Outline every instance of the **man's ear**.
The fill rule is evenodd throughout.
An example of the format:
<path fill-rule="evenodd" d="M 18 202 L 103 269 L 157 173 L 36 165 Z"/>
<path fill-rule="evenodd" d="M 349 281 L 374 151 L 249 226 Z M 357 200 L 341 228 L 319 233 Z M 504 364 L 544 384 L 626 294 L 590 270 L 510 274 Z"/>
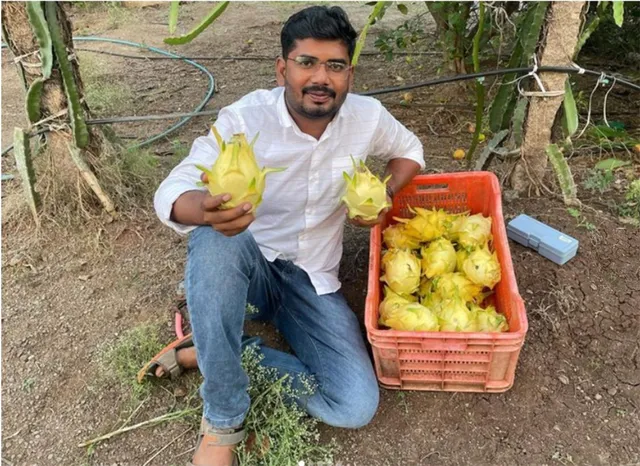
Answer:
<path fill-rule="evenodd" d="M 286 61 L 283 57 L 278 57 L 275 64 L 276 79 L 278 86 L 284 86 L 285 82 L 286 72 Z"/>

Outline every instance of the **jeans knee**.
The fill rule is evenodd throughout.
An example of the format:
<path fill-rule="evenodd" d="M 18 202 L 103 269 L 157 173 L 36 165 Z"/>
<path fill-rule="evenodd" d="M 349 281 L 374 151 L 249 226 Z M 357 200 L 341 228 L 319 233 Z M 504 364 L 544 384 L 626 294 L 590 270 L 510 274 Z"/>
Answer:
<path fill-rule="evenodd" d="M 373 380 L 369 379 L 364 380 L 359 384 L 353 384 L 344 387 L 336 397 L 332 416 L 323 422 L 336 427 L 355 429 L 363 427 L 370 423 L 374 417 L 377 411 L 379 403 L 379 388 L 374 376 Z"/>

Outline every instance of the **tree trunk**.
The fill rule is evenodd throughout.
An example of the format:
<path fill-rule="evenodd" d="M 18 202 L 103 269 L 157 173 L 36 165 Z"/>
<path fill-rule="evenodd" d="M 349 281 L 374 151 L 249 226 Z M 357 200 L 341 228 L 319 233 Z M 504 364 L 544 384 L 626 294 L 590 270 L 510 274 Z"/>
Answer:
<path fill-rule="evenodd" d="M 547 166 L 548 160 L 546 149 L 551 142 L 551 131 L 558 111 L 562 103 L 564 95 L 553 97 L 532 97 L 525 123 L 523 143 L 521 149 L 521 158 L 516 166 L 511 178 L 511 184 L 514 189 L 521 192 L 526 191 L 533 186 L 537 188 L 542 182 Z M 570 66 L 572 61 L 580 30 L 581 20 L 581 13 L 585 2 L 559 2 L 552 2 L 546 25 L 547 32 L 544 46 L 539 62 L 541 66 Z M 560 73 L 540 73 L 540 77 L 544 85 L 546 91 L 563 91 L 567 75 Z"/>
<path fill-rule="evenodd" d="M 42 201 L 49 206 L 48 213 L 55 217 L 58 205 L 70 198 L 74 199 L 78 194 L 78 183 L 80 172 L 70 155 L 69 146 L 73 140 L 69 123 L 69 116 L 66 112 L 68 104 L 62 77 L 57 60 L 54 59 L 51 75 L 44 83 L 40 103 L 41 119 L 50 118 L 49 125 L 55 129 L 47 133 L 46 165 L 38 167 L 44 172 L 37 185 L 40 191 L 48 193 L 50 199 Z M 31 27 L 26 9 L 26 2 L 2 2 L 2 27 L 5 41 L 8 47 L 16 58 L 18 71 L 22 76 L 27 88 L 36 80 L 43 77 L 38 42 Z M 91 117 L 91 113 L 84 99 L 84 87 L 79 71 L 78 61 L 73 46 L 71 24 L 61 4 L 57 1 L 56 10 L 58 19 L 73 71 L 74 78 L 81 101 L 81 106 L 85 117 Z M 96 160 L 113 150 L 113 146 L 102 131 L 95 127 L 89 129 L 89 143 L 84 152 L 88 164 L 93 171 Z"/>

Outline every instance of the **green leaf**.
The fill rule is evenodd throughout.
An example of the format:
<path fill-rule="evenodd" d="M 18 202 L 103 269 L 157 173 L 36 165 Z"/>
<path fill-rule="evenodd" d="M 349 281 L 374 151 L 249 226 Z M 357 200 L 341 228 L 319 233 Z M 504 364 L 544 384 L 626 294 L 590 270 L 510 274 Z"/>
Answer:
<path fill-rule="evenodd" d="M 175 1 L 171 1 L 169 15 L 169 33 L 172 34 L 175 32 L 177 25 L 179 10 L 179 0 Z"/>
<path fill-rule="evenodd" d="M 388 2 L 380 1 L 375 3 L 375 5 L 372 11 L 369 16 L 368 20 L 360 34 L 357 40 L 352 60 L 352 66 L 356 66 L 360 55 L 364 45 L 369 27 L 372 25 L 376 18 L 381 17 L 382 13 L 383 14 Z"/>
<path fill-rule="evenodd" d="M 479 141 L 479 136 L 482 129 L 482 123 L 484 112 L 485 89 L 483 83 L 477 79 L 476 84 L 476 114 L 475 129 L 471 146 L 468 151 L 466 156 L 467 162 L 467 166 L 471 165 L 472 158 Z M 485 4 L 480 1 L 479 6 L 478 28 L 473 40 L 473 48 L 472 57 L 475 74 L 480 71 L 479 53 L 480 47 L 480 41 L 484 30 Z"/>
<path fill-rule="evenodd" d="M 549 2 L 531 2 L 516 33 L 518 38 L 509 62 L 507 68 L 515 68 L 525 66 L 535 51 L 546 12 Z M 515 91 L 516 85 L 514 81 L 518 77 L 514 74 L 508 74 L 503 77 L 501 85 L 491 107 L 489 116 L 490 128 L 494 132 L 507 127 L 512 117 L 516 98 Z"/>
<path fill-rule="evenodd" d="M 517 103 L 514 111 L 511 125 L 512 129 L 512 133 L 513 141 L 516 147 L 521 147 L 523 140 L 523 130 L 524 122 L 528 105 L 528 99 L 525 97 L 520 97 Z"/>
<path fill-rule="evenodd" d="M 41 112 L 41 98 L 44 81 L 41 77 L 33 81 L 27 92 L 26 99 L 26 110 L 28 118 L 31 123 L 35 123 L 40 120 Z"/>
<path fill-rule="evenodd" d="M 40 206 L 40 199 L 38 194 L 35 189 L 35 184 L 36 180 L 32 162 L 29 139 L 23 129 L 19 128 L 14 128 L 14 155 L 16 162 L 16 166 L 22 180 L 23 188 L 27 202 L 36 222 L 39 223 L 38 210 Z"/>
<path fill-rule="evenodd" d="M 575 182 L 569 166 L 564 156 L 557 145 L 558 144 L 551 144 L 546 147 L 546 152 L 557 176 L 562 192 L 565 204 L 570 205 L 574 205 L 578 203 L 576 192 L 577 192 Z"/>
<path fill-rule="evenodd" d="M 53 63 L 52 44 L 48 26 L 42 8 L 41 2 L 37 1 L 26 2 L 26 8 L 32 30 L 33 30 L 39 44 L 41 59 L 41 63 L 43 78 L 46 79 L 50 78 Z"/>
<path fill-rule="evenodd" d="M 407 15 L 408 13 L 408 8 L 403 4 L 398 4 L 397 7 L 400 12 L 404 15 Z"/>
<path fill-rule="evenodd" d="M 57 15 L 58 2 L 46 2 L 46 16 L 53 47 L 58 63 L 62 77 L 67 99 L 68 110 L 70 118 L 75 144 L 78 148 L 82 148 L 86 147 L 89 141 L 89 133 L 82 112 L 82 108 L 73 69 L 68 57 L 66 45 L 64 41 L 60 24 Z"/>
<path fill-rule="evenodd" d="M 596 169 L 606 171 L 612 171 L 622 167 L 630 165 L 632 163 L 629 161 L 624 161 L 619 159 L 613 158 L 608 158 L 597 163 L 595 166 Z"/>
<path fill-rule="evenodd" d="M 165 38 L 163 42 L 169 45 L 182 45 L 190 42 L 199 35 L 223 13 L 229 4 L 229 0 L 218 4 L 214 7 L 203 21 L 195 28 L 185 35 L 174 37 Z"/>
<path fill-rule="evenodd" d="M 565 93 L 563 102 L 564 116 L 564 122 L 566 133 L 566 137 L 572 137 L 575 133 L 579 124 L 577 106 L 572 91 L 570 80 L 566 78 L 565 83 Z"/>
<path fill-rule="evenodd" d="M 478 158 L 476 162 L 475 169 L 477 171 L 482 171 L 487 169 L 490 163 L 494 153 L 498 145 L 505 139 L 508 134 L 508 130 L 504 129 L 495 134 L 481 153 Z"/>
<path fill-rule="evenodd" d="M 581 212 L 578 209 L 574 208 L 567 208 L 568 213 L 573 217 L 575 218 L 579 218 L 581 216 Z"/>
<path fill-rule="evenodd" d="M 614 20 L 617 26 L 620 27 L 622 26 L 624 17 L 624 5 L 623 0 L 613 0 L 613 12 Z"/>

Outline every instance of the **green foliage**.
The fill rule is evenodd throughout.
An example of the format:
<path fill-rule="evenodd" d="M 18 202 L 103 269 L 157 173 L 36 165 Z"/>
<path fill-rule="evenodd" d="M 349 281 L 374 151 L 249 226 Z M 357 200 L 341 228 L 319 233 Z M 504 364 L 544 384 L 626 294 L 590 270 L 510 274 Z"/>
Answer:
<path fill-rule="evenodd" d="M 585 218 L 580 210 L 575 208 L 567 208 L 568 213 L 574 218 L 575 218 L 578 226 L 584 228 L 589 231 L 596 231 L 596 226 Z"/>
<path fill-rule="evenodd" d="M 427 2 L 426 4 L 436 23 L 440 36 L 441 45 L 447 58 L 454 66 L 457 73 L 463 72 L 467 51 L 471 48 L 472 36 L 468 37 L 466 33 L 470 16 L 471 2 L 452 2 Z"/>
<path fill-rule="evenodd" d="M 163 348 L 159 338 L 159 330 L 157 326 L 149 325 L 141 325 L 128 330 L 118 338 L 115 342 L 109 343 L 100 349 L 99 362 L 107 378 L 114 380 L 126 387 L 130 387 L 133 401 L 138 401 L 148 394 L 151 386 L 147 384 L 138 384 L 136 378 L 137 372 L 156 354 Z"/>
<path fill-rule="evenodd" d="M 481 171 L 487 169 L 494 155 L 498 145 L 506 138 L 508 134 L 508 130 L 505 129 L 500 131 L 495 134 L 487 144 L 483 151 L 481 152 L 476 161 L 475 168 L 476 171 Z"/>
<path fill-rule="evenodd" d="M 242 364 L 250 380 L 248 390 L 251 401 L 251 406 L 245 422 L 246 430 L 256 436 L 252 448 L 245 448 L 246 440 L 237 449 L 240 462 L 243 466 L 296 466 L 302 461 L 309 465 L 333 465 L 332 455 L 335 448 L 334 444 L 324 445 L 319 444 L 319 434 L 317 430 L 317 420 L 311 418 L 295 403 L 294 399 L 303 399 L 314 393 L 317 388 L 312 380 L 303 380 L 300 388 L 294 388 L 288 376 L 280 377 L 275 369 L 266 367 L 260 363 L 263 358 L 251 344 L 243 351 Z"/>
<path fill-rule="evenodd" d="M 86 147 L 89 141 L 89 133 L 82 113 L 82 109 L 73 71 L 71 64 L 69 60 L 66 47 L 57 15 L 57 10 L 58 6 L 57 2 L 46 2 L 46 15 L 53 46 L 63 80 L 68 106 L 68 110 L 70 118 L 75 144 L 78 148 L 82 148 Z"/>
<path fill-rule="evenodd" d="M 624 13 L 624 4 L 622 0 L 613 0 L 613 15 L 615 23 L 618 27 L 621 27 L 623 23 Z"/>
<path fill-rule="evenodd" d="M 42 78 L 38 78 L 33 81 L 27 92 L 25 101 L 26 103 L 26 111 L 28 118 L 31 123 L 35 123 L 40 120 L 41 112 L 41 99 L 43 86 L 44 82 Z"/>
<path fill-rule="evenodd" d="M 171 34 L 175 33 L 176 28 L 178 19 L 179 11 L 179 3 L 181 3 L 177 0 L 175 1 L 171 1 L 170 7 L 169 18 L 169 33 Z"/>
<path fill-rule="evenodd" d="M 466 156 L 468 165 L 470 166 L 473 154 L 478 144 L 480 133 L 482 129 L 482 122 L 484 111 L 484 96 L 485 98 L 484 78 L 480 79 L 476 79 L 476 113 L 475 130 L 473 136 L 472 143 Z M 485 14 L 485 4 L 481 1 L 479 4 L 479 17 L 478 22 L 479 26 L 476 32 L 473 43 L 473 62 L 474 72 L 476 73 L 480 72 L 479 56 L 480 42 L 484 30 Z"/>
<path fill-rule="evenodd" d="M 581 53 L 591 56 L 605 56 L 612 60 L 627 60 L 630 54 L 640 53 L 640 40 L 638 40 L 638 32 L 640 28 L 640 2 L 624 2 L 624 21 L 621 26 L 617 25 L 613 13 L 613 8 L 609 8 L 610 2 L 598 2 L 601 4 L 596 7 L 596 2 L 591 2 L 585 19 L 588 25 L 597 20 L 596 28 L 585 38 Z M 583 36 L 588 30 L 587 26 Z M 619 2 L 621 7 L 623 2 Z"/>
<path fill-rule="evenodd" d="M 565 132 L 565 136 L 568 138 L 572 137 L 575 133 L 579 125 L 578 112 L 576 102 L 573 96 L 572 88 L 570 80 L 566 78 L 565 83 L 565 92 L 563 102 L 563 109 L 564 113 L 563 124 Z"/>
<path fill-rule="evenodd" d="M 609 124 L 612 126 L 600 125 L 591 126 L 586 132 L 587 139 L 601 147 L 609 148 L 613 150 L 618 149 L 627 150 L 640 143 L 640 139 L 632 136 L 623 128 L 610 121 Z"/>
<path fill-rule="evenodd" d="M 614 175 L 612 170 L 608 170 L 592 169 L 587 179 L 583 182 L 583 186 L 587 189 L 593 192 L 596 191 L 602 194 L 603 193 L 609 190 L 614 180 Z"/>
<path fill-rule="evenodd" d="M 595 165 L 595 169 L 600 170 L 605 170 L 612 171 L 629 165 L 632 163 L 629 161 L 624 161 L 619 159 L 613 158 L 609 158 L 599 162 Z"/>
<path fill-rule="evenodd" d="M 353 56 L 351 62 L 354 67 L 356 66 L 361 52 L 364 46 L 368 30 L 372 24 L 379 20 L 383 17 L 387 7 L 389 6 L 389 2 L 380 1 L 376 3 L 373 9 L 368 18 L 367 22 L 361 32 L 357 40 Z"/>
<path fill-rule="evenodd" d="M 36 180 L 33 165 L 30 147 L 30 141 L 24 130 L 20 128 L 15 128 L 14 133 L 14 147 L 13 151 L 16 162 L 17 169 L 20 175 L 26 199 L 33 216 L 37 224 L 38 220 L 38 210 L 40 206 L 40 198 L 35 189 Z"/>
<path fill-rule="evenodd" d="M 47 24 L 41 2 L 37 1 L 31 1 L 26 3 L 26 8 L 29 19 L 29 22 L 38 42 L 41 61 L 42 74 L 44 79 L 50 78 L 53 61 L 52 42 Z"/>
<path fill-rule="evenodd" d="M 562 191 L 565 204 L 577 204 L 576 186 L 569 166 L 562 152 L 556 144 L 550 144 L 546 149 L 547 154 L 553 167 L 559 182 Z"/>
<path fill-rule="evenodd" d="M 524 123 L 528 106 L 528 99 L 525 97 L 520 97 L 517 102 L 513 115 L 511 124 L 512 132 L 512 137 L 515 147 L 520 147 L 523 141 L 523 133 Z"/>
<path fill-rule="evenodd" d="M 574 54 L 576 57 L 586 42 L 598 27 L 603 18 L 604 18 L 609 1 L 600 1 L 598 3 L 596 13 L 589 16 L 585 22 L 585 25 L 579 37 Z"/>
<path fill-rule="evenodd" d="M 418 44 L 426 39 L 426 25 L 422 18 L 422 15 L 417 15 L 410 18 L 393 30 L 381 32 L 375 40 L 374 45 L 385 57 L 389 61 L 393 59 L 395 51 L 403 51 L 414 45 Z"/>
<path fill-rule="evenodd" d="M 526 66 L 535 51 L 549 2 L 529 2 L 526 13 L 519 15 L 516 35 L 517 39 L 507 68 L 516 68 Z M 495 132 L 508 126 L 514 111 L 517 96 L 515 91 L 516 87 L 515 81 L 516 75 L 508 74 L 503 77 L 501 85 L 491 107 L 489 120 L 491 130 Z"/>
<path fill-rule="evenodd" d="M 229 0 L 218 4 L 212 8 L 212 9 L 202 22 L 187 34 L 180 36 L 165 38 L 164 43 L 171 45 L 182 45 L 190 42 L 199 35 L 223 13 L 229 4 Z"/>
<path fill-rule="evenodd" d="M 630 183 L 629 187 L 625 196 L 625 201 L 619 208 L 620 215 L 624 217 L 628 217 L 640 222 L 640 178 Z"/>

